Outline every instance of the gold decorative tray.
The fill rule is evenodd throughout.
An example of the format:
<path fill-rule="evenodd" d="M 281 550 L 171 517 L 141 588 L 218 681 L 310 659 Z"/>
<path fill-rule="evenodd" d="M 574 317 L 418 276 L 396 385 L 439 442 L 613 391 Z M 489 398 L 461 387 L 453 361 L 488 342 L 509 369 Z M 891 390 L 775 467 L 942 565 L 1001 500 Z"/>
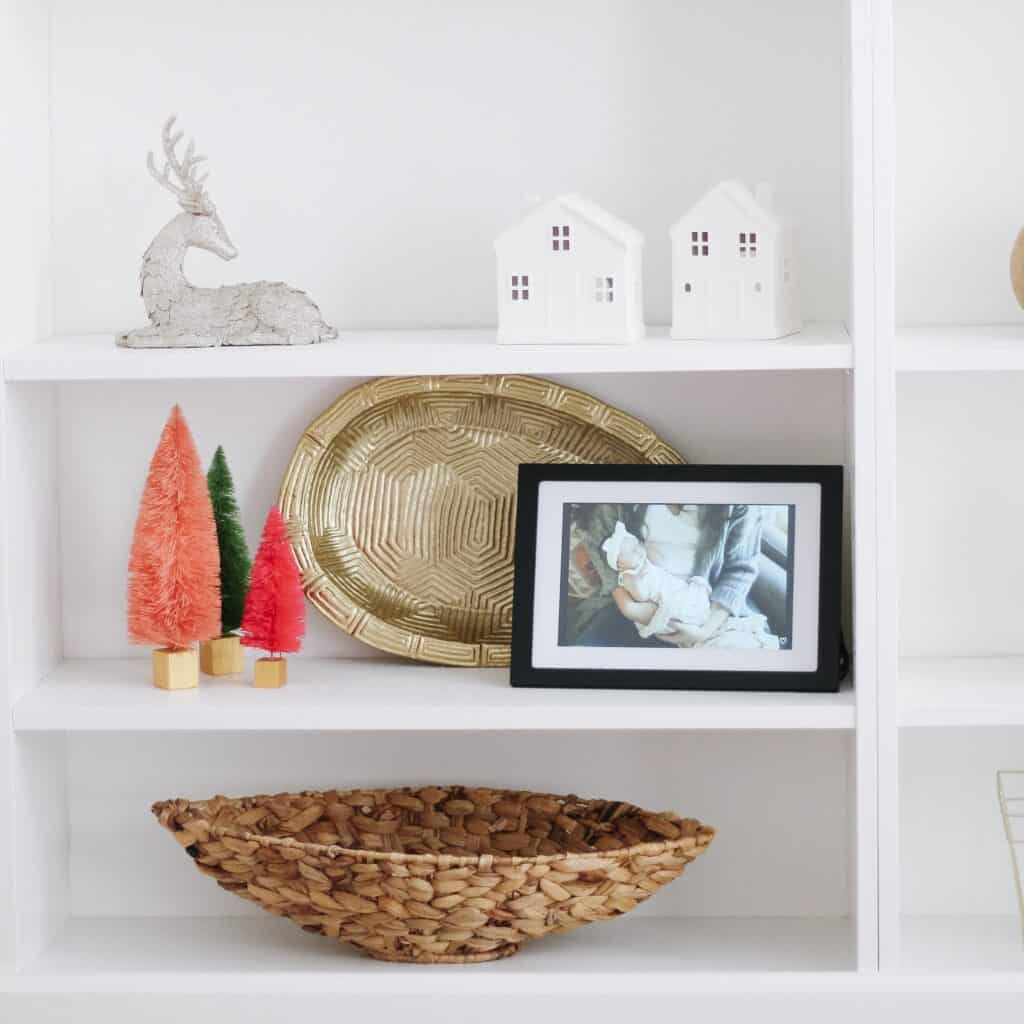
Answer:
<path fill-rule="evenodd" d="M 519 463 L 680 463 L 683 459 L 640 421 L 584 393 L 536 377 L 385 377 L 351 389 L 310 425 L 295 449 L 279 498 L 310 602 L 334 623 L 374 647 L 417 660 L 461 666 L 507 666 L 511 632 L 516 472 Z"/>

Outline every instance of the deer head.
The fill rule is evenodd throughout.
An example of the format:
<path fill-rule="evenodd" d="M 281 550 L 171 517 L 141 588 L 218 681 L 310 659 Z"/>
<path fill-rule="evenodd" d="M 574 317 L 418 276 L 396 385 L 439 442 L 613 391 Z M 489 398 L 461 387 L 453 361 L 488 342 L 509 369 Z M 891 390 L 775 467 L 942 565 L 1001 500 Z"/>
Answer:
<path fill-rule="evenodd" d="M 162 140 L 165 160 L 162 172 L 158 170 L 151 150 L 147 156 L 147 167 L 156 181 L 175 196 L 184 213 L 178 218 L 182 223 L 188 245 L 208 250 L 226 260 L 234 259 L 238 254 L 220 218 L 215 206 L 206 192 L 205 184 L 208 174 L 197 175 L 198 165 L 207 158 L 195 153 L 195 142 L 190 140 L 182 159 L 177 158 L 176 147 L 185 134 L 181 131 L 175 131 L 176 116 L 170 116 L 163 127 Z M 172 172 L 177 180 L 177 185 L 171 179 Z"/>

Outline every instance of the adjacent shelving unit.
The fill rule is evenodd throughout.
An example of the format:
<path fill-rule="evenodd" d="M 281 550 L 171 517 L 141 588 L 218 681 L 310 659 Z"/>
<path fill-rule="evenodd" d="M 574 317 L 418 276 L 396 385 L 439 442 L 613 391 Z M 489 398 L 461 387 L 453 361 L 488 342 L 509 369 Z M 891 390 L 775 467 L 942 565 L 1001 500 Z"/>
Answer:
<path fill-rule="evenodd" d="M 1024 324 L 941 324 L 898 328 L 896 332 L 895 367 L 898 372 L 944 372 L 1007 371 L 1024 369 Z"/>
<path fill-rule="evenodd" d="M 900 724 L 905 727 L 1008 726 L 1024 726 L 1024 656 L 1005 657 L 917 657 L 901 659 L 899 664 Z"/>
<path fill-rule="evenodd" d="M 972 972 L 984 975 L 983 983 L 1002 977 L 1024 989 L 1024 979 L 1020 976 L 1024 966 L 1020 922 L 1016 916 L 998 916 L 980 917 L 947 916 L 943 917 L 905 917 L 902 923 L 902 965 L 905 970 L 929 974 Z"/>
<path fill-rule="evenodd" d="M 1015 544 L 1003 545 L 998 516 L 1022 503 L 1020 478 L 1013 468 L 1024 437 L 1018 427 L 1024 365 L 1024 321 L 1009 284 L 1009 254 L 1022 219 L 1017 184 L 1007 169 L 1024 158 L 1020 142 L 1001 131 L 1006 105 L 1019 86 L 1019 65 L 1007 41 L 1024 25 L 1019 7 L 1003 2 L 976 11 L 947 0 L 922 5 L 894 0 L 889 58 L 877 66 L 879 87 L 896 102 L 887 106 L 876 130 L 876 168 L 894 190 L 877 209 L 879 279 L 877 318 L 880 360 L 879 449 L 890 454 L 879 463 L 879 886 L 881 971 L 921 977 L 937 988 L 949 980 L 990 993 L 1022 990 L 1024 949 L 1008 848 L 996 798 L 996 771 L 1024 766 L 1024 648 L 1019 627 L 1021 599 L 1014 577 L 1024 565 Z M 949 222 L 933 213 L 967 196 L 972 198 Z M 941 235 L 950 245 L 943 253 L 935 243 Z M 993 161 L 1008 171 L 992 173 Z"/>

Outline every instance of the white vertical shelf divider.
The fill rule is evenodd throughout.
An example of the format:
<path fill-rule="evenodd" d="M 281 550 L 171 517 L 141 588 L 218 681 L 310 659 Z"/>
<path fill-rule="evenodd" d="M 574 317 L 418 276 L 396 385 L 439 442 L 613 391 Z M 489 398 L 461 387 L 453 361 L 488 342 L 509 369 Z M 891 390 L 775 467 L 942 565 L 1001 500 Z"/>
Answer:
<path fill-rule="evenodd" d="M 852 0 L 849 13 L 850 105 L 849 191 L 851 243 L 850 322 L 854 356 L 852 453 L 853 477 L 852 508 L 854 555 L 853 601 L 857 707 L 856 752 L 856 895 L 858 965 L 861 971 L 876 972 L 878 964 L 877 821 L 877 678 L 876 645 L 877 626 L 876 473 L 877 449 L 875 427 L 876 408 L 875 237 L 874 223 L 875 185 L 874 125 L 877 101 L 874 81 L 877 6 L 868 0 Z"/>
<path fill-rule="evenodd" d="M 7 99 L 0 106 L 0 135 L 9 158 L 0 162 L 0 195 L 19 198 L 5 203 L 3 241 L 0 257 L 0 355 L 52 332 L 52 294 L 49 286 L 50 242 L 49 53 L 49 4 L 22 0 L 0 0 L 0 91 Z M 17 542 L 12 515 L 14 482 L 8 444 L 16 414 L 9 404 L 6 389 L 0 381 L 0 530 L 0 707 L 5 711 L 0 728 L 0 820 L 7 824 L 0 829 L 0 975 L 13 967 L 18 954 L 17 935 L 30 936 L 33 929 L 18 921 L 17 878 L 21 778 L 9 713 L 14 699 L 14 683 L 24 648 L 14 633 L 13 614 L 18 597 L 18 581 L 9 570 Z"/>
<path fill-rule="evenodd" d="M 15 815 L 14 784 L 14 759 L 12 723 L 13 696 L 11 684 L 12 658 L 9 622 L 10 580 L 6 571 L 0 571 L 0 708 L 5 713 L 0 728 L 0 819 L 11 824 Z M 15 918 L 15 864 L 14 847 L 16 839 L 13 829 L 9 827 L 0 831 L 0 973 L 13 968 L 16 955 L 14 922 Z M 7 424 L 6 389 L 0 380 L 0 508 L 8 509 L 7 456 L 6 450 Z M 9 517 L 0 518 L 0 567 L 8 565 L 8 541 Z M 0 68 L 5 63 L 0 48 Z"/>
<path fill-rule="evenodd" d="M 876 421 L 878 461 L 876 492 L 879 583 L 877 594 L 878 736 L 879 962 L 882 970 L 896 969 L 900 963 L 899 822 L 899 740 L 897 550 L 895 506 L 895 67 L 893 28 L 893 0 L 873 0 L 875 8 L 873 165 L 875 185 L 874 210 L 875 255 Z"/>

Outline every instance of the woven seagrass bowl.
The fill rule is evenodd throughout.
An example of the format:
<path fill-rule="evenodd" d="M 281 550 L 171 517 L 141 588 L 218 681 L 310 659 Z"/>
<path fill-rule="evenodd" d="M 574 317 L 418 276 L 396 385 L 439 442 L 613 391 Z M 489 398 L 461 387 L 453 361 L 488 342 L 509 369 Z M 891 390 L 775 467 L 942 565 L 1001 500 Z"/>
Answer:
<path fill-rule="evenodd" d="M 621 916 L 674 879 L 712 842 L 714 828 L 668 813 L 653 813 L 627 803 L 507 790 L 451 786 L 301 793 L 191 801 L 180 799 L 155 803 L 153 812 L 207 875 L 224 888 L 310 931 L 354 944 L 380 960 L 426 963 L 472 963 L 513 955 L 525 941 Z"/>

